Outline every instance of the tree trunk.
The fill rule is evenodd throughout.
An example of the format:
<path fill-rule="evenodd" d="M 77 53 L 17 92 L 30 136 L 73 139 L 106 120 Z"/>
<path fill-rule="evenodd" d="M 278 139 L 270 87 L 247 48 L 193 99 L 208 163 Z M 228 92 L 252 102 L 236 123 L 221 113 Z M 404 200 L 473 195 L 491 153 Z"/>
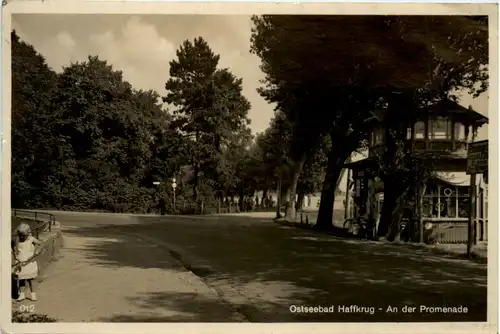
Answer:
<path fill-rule="evenodd" d="M 267 195 L 268 191 L 266 188 L 263 192 L 263 194 L 261 200 L 261 205 L 262 207 L 266 207 L 266 203 L 265 200 L 267 199 Z"/>
<path fill-rule="evenodd" d="M 331 229 L 333 221 L 333 212 L 337 182 L 341 174 L 345 161 L 350 157 L 352 150 L 346 148 L 348 147 L 339 147 L 337 141 L 336 143 L 332 137 L 332 147 L 329 153 L 326 171 L 321 194 L 320 204 L 317 221 L 314 228 L 321 229 Z"/>
<path fill-rule="evenodd" d="M 239 197 L 240 197 L 239 201 L 238 205 L 239 203 L 239 208 L 240 212 L 244 212 L 245 208 L 244 201 L 244 192 L 242 189 L 239 193 Z"/>
<path fill-rule="evenodd" d="M 384 202 L 377 235 L 390 241 L 398 240 L 400 231 L 401 221 L 403 216 L 405 204 L 408 198 L 410 187 L 409 185 L 402 185 L 400 180 L 391 178 L 387 178 L 384 183 Z"/>
<path fill-rule="evenodd" d="M 384 203 L 379 228 L 378 237 L 386 237 L 390 241 L 398 240 L 401 230 L 401 222 L 408 197 L 417 177 L 421 172 L 415 173 L 416 169 L 420 165 L 412 158 L 413 146 L 413 129 L 409 141 L 407 128 L 415 122 L 411 114 L 415 111 L 413 108 L 413 96 L 399 94 L 391 97 L 389 104 L 389 110 L 390 116 L 386 116 L 385 129 L 385 151 L 381 162 L 383 166 L 384 196 Z M 411 117 L 400 112 L 404 109 Z"/>
<path fill-rule="evenodd" d="M 199 187 L 199 178 L 198 173 L 199 175 L 199 168 L 197 163 L 194 168 L 194 180 L 193 191 L 195 199 L 196 206 L 196 210 L 200 209 L 199 208 L 199 190 L 198 185 Z"/>
<path fill-rule="evenodd" d="M 303 209 L 304 201 L 305 197 L 305 193 L 302 191 L 301 190 L 298 194 L 298 197 L 296 205 L 296 210 L 299 211 Z"/>
<path fill-rule="evenodd" d="M 387 240 L 392 242 L 393 241 L 400 241 L 401 227 L 401 223 L 403 216 L 406 202 L 408 198 L 409 192 L 409 186 L 396 198 L 396 204 L 392 212 L 387 236 Z"/>
<path fill-rule="evenodd" d="M 320 204 L 317 221 L 315 227 L 315 228 L 320 229 L 331 229 L 333 225 L 333 212 L 335 199 L 336 185 L 336 180 L 340 177 L 341 169 L 342 171 L 341 165 L 344 162 L 339 159 L 333 159 L 332 166 L 328 165 L 327 170 L 323 184 L 323 188 L 321 193 Z"/>
<path fill-rule="evenodd" d="M 283 190 L 282 188 L 281 206 L 285 206 L 286 207 L 290 201 L 292 187 L 291 183 L 285 190 L 283 195 Z M 285 209 L 286 211 L 286 208 Z"/>
<path fill-rule="evenodd" d="M 199 177 L 200 163 L 198 157 L 198 153 L 194 156 L 196 157 L 194 169 L 194 185 L 193 189 L 195 200 L 196 209 L 197 213 L 199 209 L 200 213 L 202 211 L 200 207 L 201 205 L 199 198 Z M 198 142 L 199 140 L 199 133 L 197 129 L 195 132 L 195 141 Z"/>
<path fill-rule="evenodd" d="M 296 190 L 299 178 L 303 168 L 306 158 L 305 154 L 301 159 L 295 162 L 293 167 L 292 174 L 292 179 L 290 185 L 287 190 L 288 199 L 285 210 L 285 215 L 284 219 L 287 221 L 294 221 L 296 214 L 295 206 Z"/>
<path fill-rule="evenodd" d="M 278 181 L 278 183 L 276 195 L 277 199 L 276 204 L 277 207 L 276 212 L 276 218 L 281 218 L 281 214 L 280 210 L 282 199 L 282 191 L 281 187 L 282 183 L 282 179 L 280 178 Z"/>

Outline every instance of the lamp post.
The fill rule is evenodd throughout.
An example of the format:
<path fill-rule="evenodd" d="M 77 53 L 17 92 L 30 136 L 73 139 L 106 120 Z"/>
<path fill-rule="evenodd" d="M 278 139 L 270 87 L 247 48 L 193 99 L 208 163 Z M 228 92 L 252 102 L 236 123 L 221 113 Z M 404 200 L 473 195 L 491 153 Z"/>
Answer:
<path fill-rule="evenodd" d="M 158 181 L 154 181 L 153 184 L 155 187 L 155 195 L 154 193 L 153 198 L 156 200 L 154 201 L 155 203 L 157 198 L 158 192 L 158 188 L 160 184 L 160 182 Z M 160 200 L 157 204 L 158 208 L 159 206 L 160 211 L 160 215 L 162 214 L 162 210 Z"/>
<path fill-rule="evenodd" d="M 176 213 L 176 189 L 177 185 L 176 183 L 176 179 L 174 176 L 172 179 L 173 198 L 173 205 L 174 213 Z"/>

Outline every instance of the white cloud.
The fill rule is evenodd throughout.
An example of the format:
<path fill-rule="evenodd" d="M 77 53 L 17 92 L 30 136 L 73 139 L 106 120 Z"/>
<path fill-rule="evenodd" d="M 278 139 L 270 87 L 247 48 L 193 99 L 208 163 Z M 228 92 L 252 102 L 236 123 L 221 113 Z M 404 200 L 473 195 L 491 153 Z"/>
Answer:
<path fill-rule="evenodd" d="M 158 31 L 153 25 L 145 23 L 138 17 L 132 17 L 126 21 L 117 34 L 109 30 L 102 33 L 89 36 L 87 50 L 112 64 L 114 68 L 122 70 L 124 74 L 124 78 L 132 83 L 136 88 L 149 89 L 154 89 L 163 94 L 164 83 L 168 74 L 168 61 L 175 56 L 176 45 L 161 36 Z"/>
<path fill-rule="evenodd" d="M 118 70 L 122 70 L 125 78 L 137 89 L 154 89 L 161 95 L 165 94 L 164 86 L 169 77 L 169 61 L 176 58 L 176 50 L 182 41 L 200 36 L 206 39 L 213 51 L 220 55 L 220 67 L 228 67 L 238 77 L 243 78 L 243 92 L 253 106 L 248 116 L 252 119 L 251 129 L 255 132 L 260 132 L 266 129 L 273 114 L 273 105 L 269 105 L 255 90 L 262 85 L 258 82 L 265 77 L 259 68 L 260 59 L 249 52 L 252 23 L 249 16 L 166 16 L 153 18 L 148 16 L 131 16 L 127 17 L 120 15 L 99 16 L 89 15 L 39 15 L 35 17 L 18 15 L 13 21 L 13 26 L 23 40 L 31 44 L 46 58 L 49 65 L 57 71 L 75 61 L 85 61 L 89 55 L 97 55 Z M 476 111 L 488 116 L 488 101 L 486 93 L 476 99 L 465 94 L 460 103 L 466 107 L 470 104 Z M 480 137 L 486 137 L 487 131 L 485 127 L 480 130 Z M 86 26 L 87 30 L 82 32 L 81 28 Z"/>
<path fill-rule="evenodd" d="M 75 41 L 73 39 L 69 33 L 65 31 L 61 31 L 56 37 L 56 40 L 59 45 L 68 50 L 69 50 L 73 49 L 76 45 Z"/>

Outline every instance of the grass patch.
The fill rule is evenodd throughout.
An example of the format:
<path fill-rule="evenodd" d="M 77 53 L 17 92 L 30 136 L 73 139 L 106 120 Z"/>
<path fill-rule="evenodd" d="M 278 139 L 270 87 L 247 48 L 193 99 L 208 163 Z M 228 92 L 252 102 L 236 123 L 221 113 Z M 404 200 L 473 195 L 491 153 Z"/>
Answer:
<path fill-rule="evenodd" d="M 57 320 L 48 316 L 49 315 L 34 313 L 30 313 L 17 311 L 13 311 L 12 314 L 12 322 L 15 323 L 46 323 L 51 322 L 49 323 L 57 322 Z"/>

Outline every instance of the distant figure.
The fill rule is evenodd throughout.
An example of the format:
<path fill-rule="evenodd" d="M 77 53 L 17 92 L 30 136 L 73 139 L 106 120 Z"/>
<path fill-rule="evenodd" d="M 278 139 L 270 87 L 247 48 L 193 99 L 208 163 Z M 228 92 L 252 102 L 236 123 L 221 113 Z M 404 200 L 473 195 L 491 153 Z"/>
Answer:
<path fill-rule="evenodd" d="M 30 289 L 31 294 L 29 299 L 33 301 L 37 300 L 36 294 L 33 281 L 38 275 L 38 265 L 36 261 L 33 257 L 39 253 L 38 248 L 42 243 L 31 235 L 31 229 L 28 224 L 22 223 L 16 228 L 16 239 L 13 244 L 13 254 L 15 266 L 13 268 L 13 273 L 18 283 L 18 290 L 19 292 L 17 301 L 21 301 L 25 299 L 26 282 Z M 21 285 L 24 289 L 20 289 Z"/>
<path fill-rule="evenodd" d="M 161 215 L 165 215 L 166 207 L 166 202 L 164 198 L 162 197 L 160 197 L 159 202 L 159 207 L 160 213 Z"/>

